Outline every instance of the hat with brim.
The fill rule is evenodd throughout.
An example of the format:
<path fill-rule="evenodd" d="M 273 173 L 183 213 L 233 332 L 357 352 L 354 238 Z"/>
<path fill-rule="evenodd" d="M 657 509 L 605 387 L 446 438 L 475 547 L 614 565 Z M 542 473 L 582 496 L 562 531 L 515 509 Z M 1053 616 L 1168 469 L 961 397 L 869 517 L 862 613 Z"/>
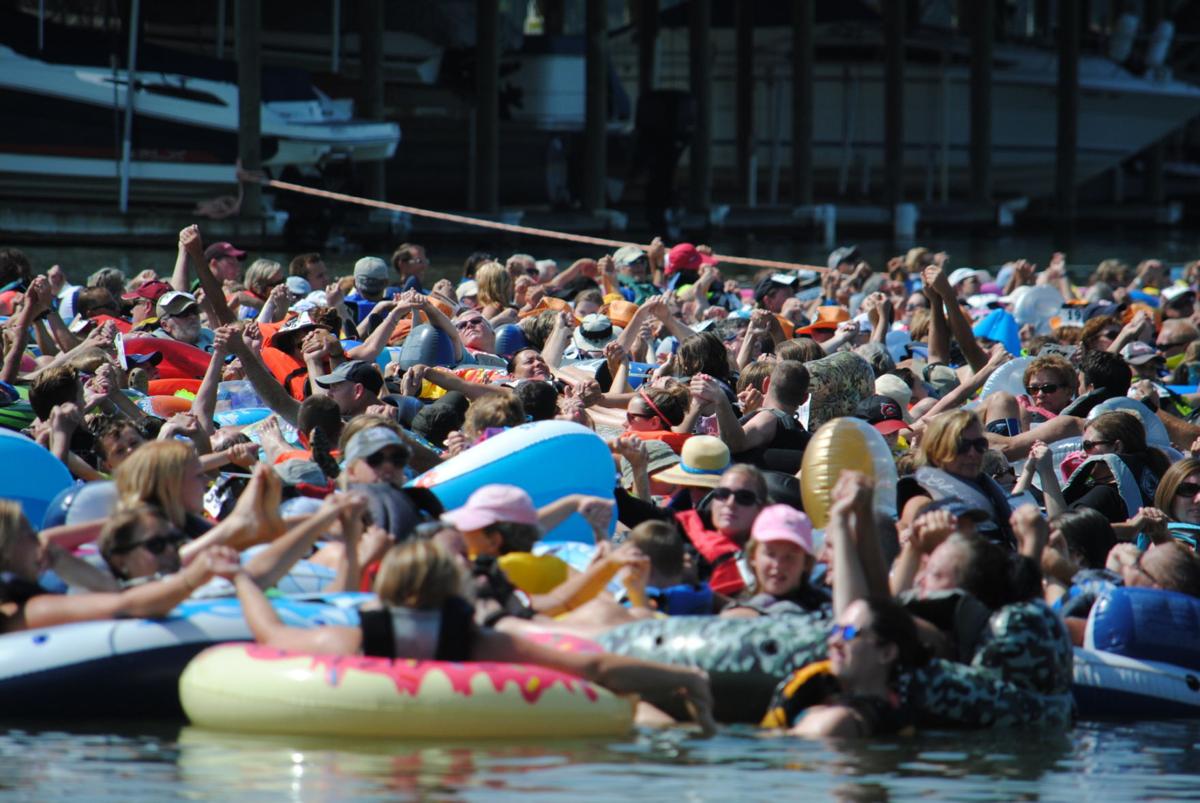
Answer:
<path fill-rule="evenodd" d="M 840 324 L 851 319 L 849 311 L 842 306 L 821 306 L 817 310 L 817 318 L 809 325 L 795 330 L 795 335 L 810 335 L 816 331 L 827 330 L 836 330 Z"/>
<path fill-rule="evenodd" d="M 657 440 L 645 440 L 643 442 L 647 455 L 647 471 L 651 476 L 668 468 L 675 466 L 680 462 L 680 458 L 667 443 Z M 622 459 L 621 463 L 622 481 L 623 486 L 627 488 L 633 487 L 633 472 L 631 464 L 626 460 Z"/>
<path fill-rule="evenodd" d="M 158 318 L 177 316 L 187 310 L 194 307 L 196 312 L 199 313 L 199 305 L 195 296 L 189 293 L 178 291 L 170 291 L 162 295 L 158 300 L 156 308 Z"/>
<path fill-rule="evenodd" d="M 517 486 L 502 484 L 493 484 L 483 486 L 471 494 L 463 506 L 445 513 L 440 518 L 460 531 L 467 532 L 482 529 L 498 523 L 511 523 L 529 525 L 537 525 L 539 521 L 537 511 L 529 494 Z"/>
<path fill-rule="evenodd" d="M 681 451 L 680 460 L 678 464 L 654 474 L 652 479 L 671 484 L 691 487 L 714 488 L 719 485 L 722 474 L 731 464 L 731 456 L 728 446 L 719 438 L 713 436 L 697 435 L 687 439 Z"/>
<path fill-rule="evenodd" d="M 637 304 L 626 300 L 615 300 L 606 304 L 600 308 L 600 312 L 605 314 L 615 325 L 625 329 L 629 324 L 639 307 Z"/>
<path fill-rule="evenodd" d="M 347 443 L 344 455 L 344 463 L 348 466 L 357 460 L 365 459 L 388 446 L 405 446 L 404 442 L 397 433 L 387 426 L 374 426 L 357 432 Z"/>
<path fill-rule="evenodd" d="M 902 420 L 894 419 L 888 419 L 872 424 L 875 429 L 883 435 L 889 435 L 910 428 L 909 424 Z"/>
<path fill-rule="evenodd" d="M 595 313 L 585 317 L 580 324 L 572 333 L 572 339 L 577 348 L 583 351 L 601 351 L 610 343 L 617 339 L 622 330 L 614 326 L 612 322 L 606 315 Z"/>
<path fill-rule="evenodd" d="M 521 319 L 537 315 L 547 310 L 573 312 L 570 304 L 564 300 L 551 296 L 543 296 L 535 307 L 519 313 L 518 316 Z"/>

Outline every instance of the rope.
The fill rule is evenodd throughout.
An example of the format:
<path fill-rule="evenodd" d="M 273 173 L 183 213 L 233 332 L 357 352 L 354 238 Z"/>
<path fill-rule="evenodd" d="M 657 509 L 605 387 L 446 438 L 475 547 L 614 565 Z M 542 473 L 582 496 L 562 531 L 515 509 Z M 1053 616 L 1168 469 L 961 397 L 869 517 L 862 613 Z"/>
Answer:
<path fill-rule="evenodd" d="M 259 183 L 272 188 L 322 198 L 333 201 L 390 210 L 420 217 L 517 234 L 560 240 L 612 248 L 631 246 L 645 249 L 649 246 L 632 242 L 574 234 L 477 218 L 415 207 L 314 188 L 263 177 Z M 721 263 L 786 270 L 805 270 L 825 273 L 828 269 L 824 267 L 753 258 L 713 254 Z"/>

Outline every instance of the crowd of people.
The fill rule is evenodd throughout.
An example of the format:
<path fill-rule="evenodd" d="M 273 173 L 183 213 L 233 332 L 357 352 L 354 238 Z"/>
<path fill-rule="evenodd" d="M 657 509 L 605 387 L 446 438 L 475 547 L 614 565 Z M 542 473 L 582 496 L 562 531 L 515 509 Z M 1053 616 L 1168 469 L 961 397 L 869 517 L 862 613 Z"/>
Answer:
<path fill-rule="evenodd" d="M 4 315 L 0 424 L 22 431 L 63 463 L 81 487 L 112 481 L 114 502 L 104 518 L 64 523 L 72 493 L 59 494 L 43 521 L 31 521 L 16 501 L 0 501 L 0 633 L 118 616 L 161 617 L 188 597 L 235 593 L 259 642 L 309 652 L 455 660 L 523 660 L 565 669 L 669 710 L 682 694 L 701 723 L 711 726 L 709 683 L 702 672 L 611 655 L 555 652 L 521 635 L 539 629 L 593 636 L 632 621 L 668 616 L 769 617 L 823 614 L 832 618 L 827 660 L 801 670 L 764 722 L 805 735 L 865 735 L 900 731 L 914 722 L 896 679 L 934 657 L 968 661 L 973 646 L 962 622 L 924 619 L 919 603 L 941 592 L 961 591 L 985 614 L 1032 600 L 1058 611 L 1065 636 L 1080 645 L 1090 606 L 1105 589 L 1126 584 L 1200 596 L 1200 328 L 1200 261 L 1174 274 L 1155 259 L 1131 268 L 1108 259 L 1081 282 L 1056 253 L 1044 269 L 1019 258 L 991 275 L 920 247 L 872 267 L 854 247 L 838 248 L 820 268 L 730 275 L 706 246 L 654 243 L 564 265 L 529 255 L 470 254 L 459 277 L 429 280 L 426 249 L 403 243 L 388 260 L 365 255 L 348 276 L 335 277 L 317 253 L 299 254 L 286 266 L 220 242 L 206 246 L 196 226 L 182 230 L 171 272 L 98 270 L 79 288 L 58 265 L 40 273 L 18 249 L 0 249 L 0 315 Z M 553 418 L 593 429 L 611 449 L 615 481 L 610 495 L 569 495 L 538 509 L 519 477 L 480 489 L 453 511 L 408 480 L 514 427 Z M 864 420 L 891 452 L 898 480 L 846 470 L 827 491 L 827 522 L 818 530 L 803 510 L 803 455 L 822 424 L 845 416 Z M 373 590 L 379 599 L 357 626 L 298 629 L 283 625 L 264 595 L 300 561 L 329 570 L 325 591 Z M 582 564 L 545 550 L 541 537 L 575 515 L 595 532 L 595 547 Z M 249 406 L 271 412 L 249 424 L 221 414 Z M 895 507 L 880 509 L 876 483 L 895 483 Z M 549 470 L 570 475 L 573 457 L 564 453 Z"/>

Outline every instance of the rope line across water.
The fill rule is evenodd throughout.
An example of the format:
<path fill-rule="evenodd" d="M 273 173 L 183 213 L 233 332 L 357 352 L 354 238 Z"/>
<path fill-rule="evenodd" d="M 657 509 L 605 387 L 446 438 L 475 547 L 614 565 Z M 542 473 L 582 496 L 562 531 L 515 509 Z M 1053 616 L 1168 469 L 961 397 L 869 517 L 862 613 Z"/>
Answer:
<path fill-rule="evenodd" d="M 324 190 L 272 179 L 262 179 L 261 184 L 276 189 L 323 198 L 328 200 L 401 212 L 415 216 L 518 234 L 574 242 L 611 248 L 633 246 L 645 249 L 649 246 L 632 242 L 574 234 L 477 218 L 450 213 L 431 210 Z M 721 263 L 770 268 L 778 270 L 807 270 L 827 273 L 827 267 L 816 266 L 753 258 L 724 255 L 714 255 Z"/>

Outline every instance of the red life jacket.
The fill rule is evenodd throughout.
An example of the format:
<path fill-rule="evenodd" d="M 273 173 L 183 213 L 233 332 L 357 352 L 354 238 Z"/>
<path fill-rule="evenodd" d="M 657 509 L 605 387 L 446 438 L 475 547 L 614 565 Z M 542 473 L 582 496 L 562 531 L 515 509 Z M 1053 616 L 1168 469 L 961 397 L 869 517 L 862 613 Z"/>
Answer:
<path fill-rule="evenodd" d="M 742 547 L 720 532 L 707 529 L 699 513 L 692 510 L 677 512 L 676 517 L 686 536 L 701 555 L 712 567 L 712 573 L 708 582 L 713 591 L 728 596 L 735 595 L 744 589 L 746 585 L 737 563 L 742 554 Z"/>

